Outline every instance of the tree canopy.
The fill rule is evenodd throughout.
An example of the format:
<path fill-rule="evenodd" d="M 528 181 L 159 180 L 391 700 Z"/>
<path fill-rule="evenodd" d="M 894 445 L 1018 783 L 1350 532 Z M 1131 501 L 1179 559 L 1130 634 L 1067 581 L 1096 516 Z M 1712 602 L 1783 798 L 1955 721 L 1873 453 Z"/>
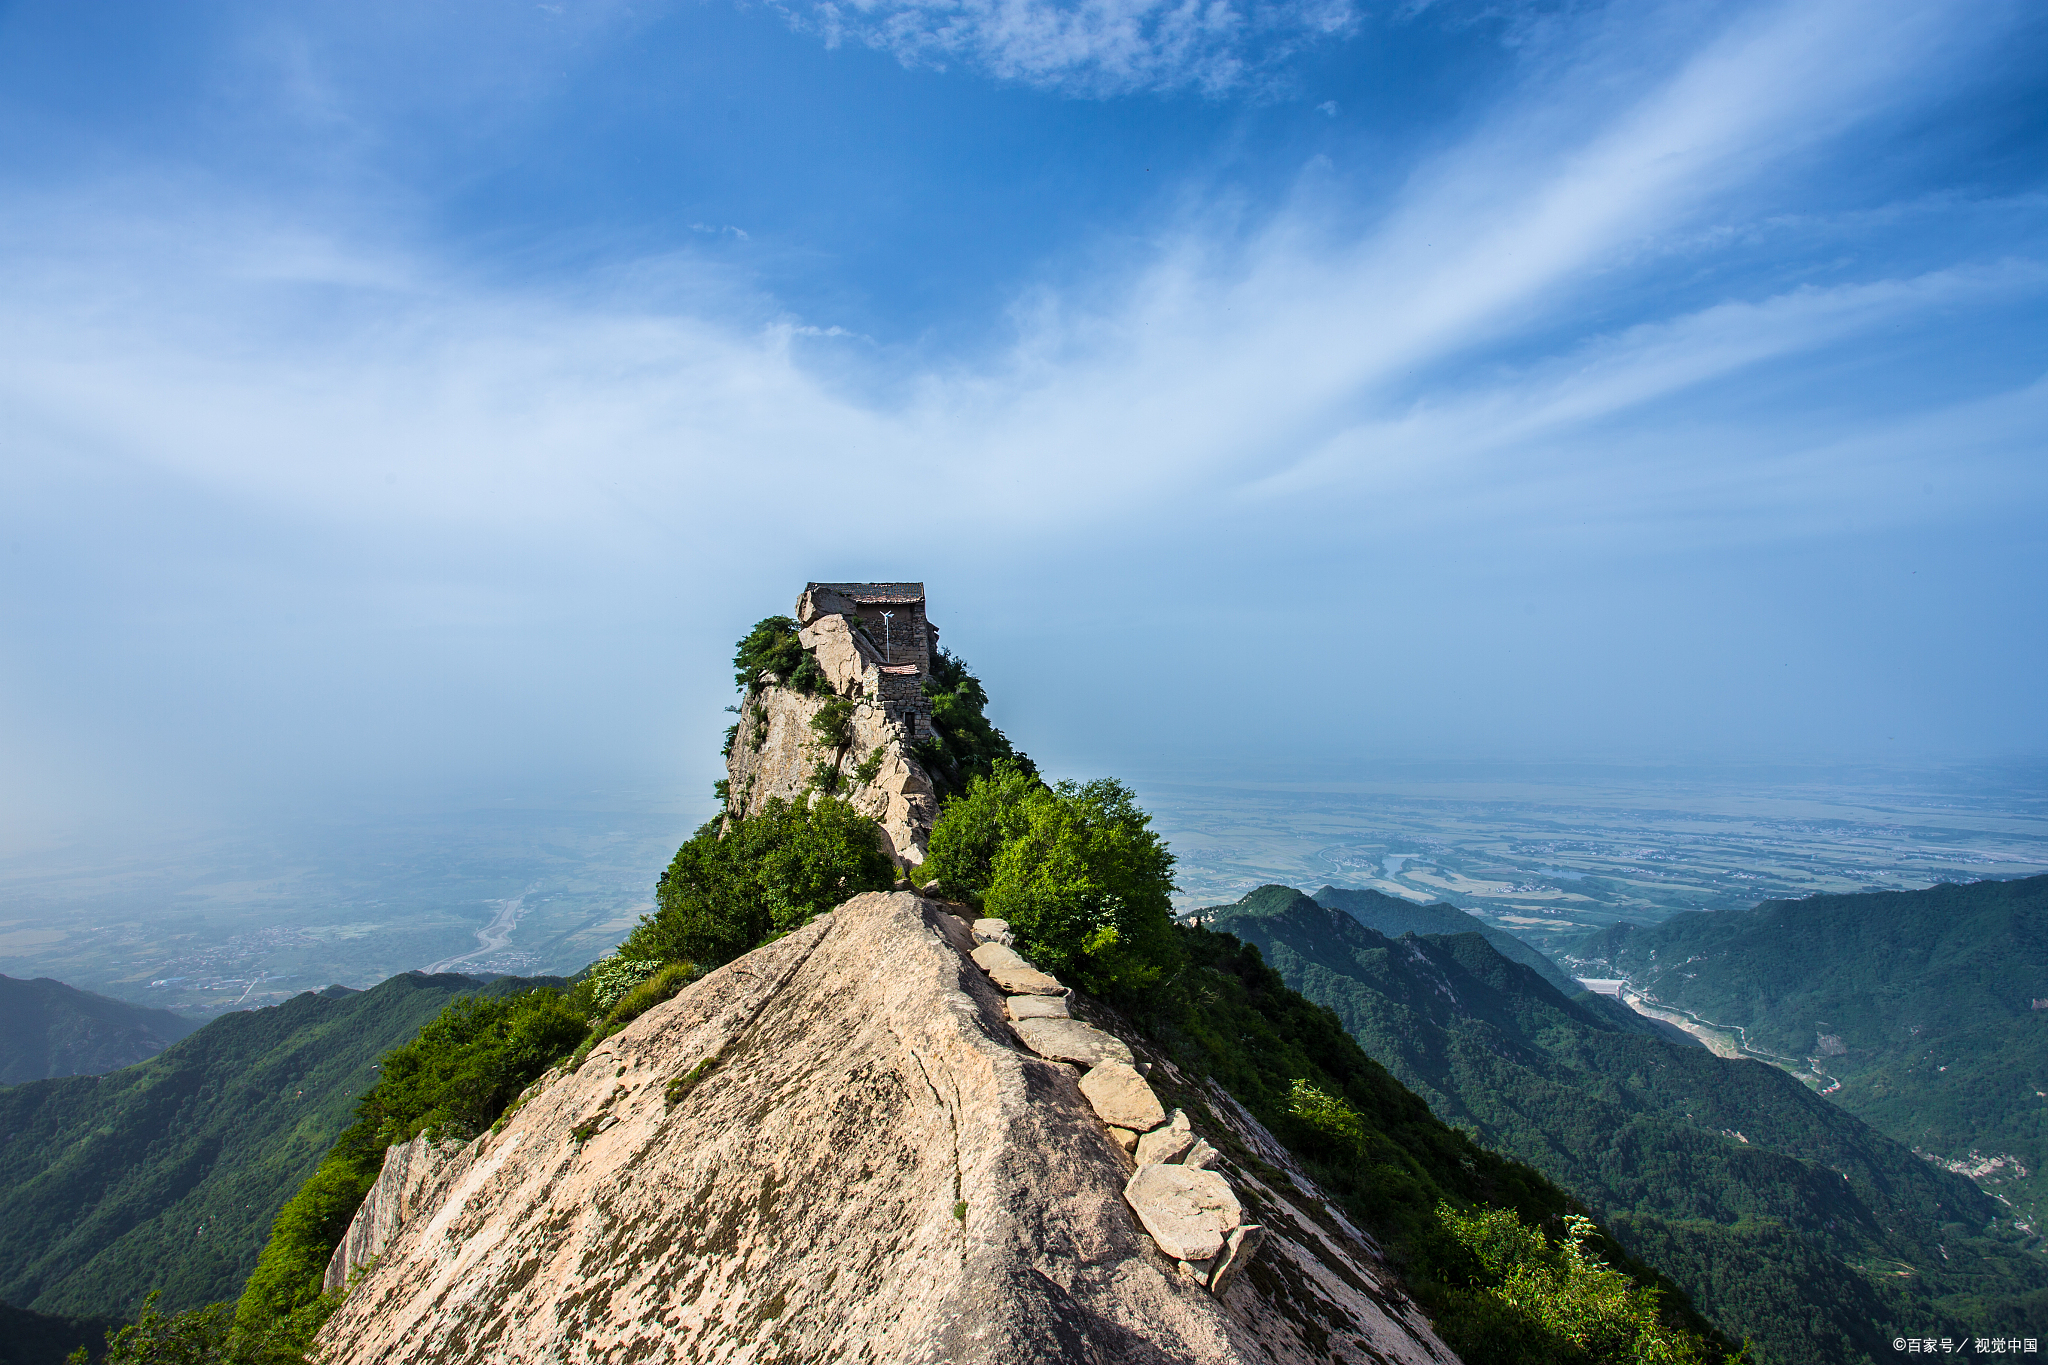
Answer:
<path fill-rule="evenodd" d="M 1180 959 L 1171 919 L 1173 857 L 1128 788 L 1114 779 L 1046 785 L 1013 760 L 998 759 L 988 775 L 974 778 L 964 795 L 947 802 L 935 826 L 925 867 L 949 890 L 1010 924 L 1021 951 L 1043 968 L 1099 994 L 1141 989 L 1170 974 Z"/>
<path fill-rule="evenodd" d="M 896 866 L 882 849 L 875 824 L 846 802 L 815 793 L 807 802 L 773 798 L 755 816 L 708 821 L 682 846 L 657 884 L 655 910 L 644 918 L 619 949 L 622 956 L 717 966 L 863 891 L 888 889 L 896 879 Z"/>

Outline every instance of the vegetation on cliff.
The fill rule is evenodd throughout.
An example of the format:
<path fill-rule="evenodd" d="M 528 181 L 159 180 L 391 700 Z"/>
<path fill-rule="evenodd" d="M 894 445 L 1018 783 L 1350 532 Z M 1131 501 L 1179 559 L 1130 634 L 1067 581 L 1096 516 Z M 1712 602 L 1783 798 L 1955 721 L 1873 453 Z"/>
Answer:
<path fill-rule="evenodd" d="M 763 673 L 772 673 L 786 686 L 804 695 L 814 695 L 826 688 L 827 682 L 822 668 L 800 641 L 797 621 L 785 616 L 772 616 L 757 623 L 737 645 L 734 659 L 736 687 L 748 696 L 759 690 Z"/>
<path fill-rule="evenodd" d="M 846 802 L 817 793 L 807 801 L 770 800 L 756 816 L 708 821 L 682 846 L 656 884 L 656 909 L 644 917 L 621 946 L 621 956 L 659 962 L 691 962 L 707 968 L 720 965 L 862 891 L 886 889 L 894 884 L 896 868 L 881 848 L 874 823 Z"/>
<path fill-rule="evenodd" d="M 1006 763 L 1025 773 L 1036 774 L 1035 764 L 984 716 L 988 698 L 980 681 L 969 672 L 965 662 L 941 648 L 936 650 L 922 688 L 931 703 L 934 736 L 917 744 L 916 755 L 942 797 L 965 793 L 975 778 L 993 776 L 998 764 Z"/>
<path fill-rule="evenodd" d="M 1180 960 L 1171 921 L 1172 855 L 1126 786 L 1112 779 L 1047 786 L 1019 763 L 1001 758 L 989 775 L 973 778 L 965 794 L 946 802 L 934 827 L 925 868 L 951 895 L 1009 922 L 1020 950 L 1041 967 L 1098 994 L 1141 989 L 1169 976 Z"/>
<path fill-rule="evenodd" d="M 1250 944 L 1199 926 L 1177 926 L 1184 963 L 1171 978 L 1112 1003 L 1192 1076 L 1210 1078 L 1271 1131 L 1379 1243 L 1447 1342 L 1471 1365 L 1507 1365 L 1528 1360 L 1583 1363 L 1634 1361 L 1637 1355 L 1590 1352 L 1541 1324 L 1566 1312 L 1563 1303 L 1514 1304 L 1504 1281 L 1490 1281 L 1439 1213 L 1445 1205 L 1461 1216 L 1503 1209 L 1557 1246 L 1572 1235 L 1566 1217 L 1587 1212 L 1540 1172 L 1486 1149 L 1436 1117 L 1425 1102 L 1365 1053 L 1332 1013 L 1291 989 Z M 1596 1230 L 1589 1249 L 1639 1288 L 1657 1290 L 1656 1316 L 1673 1361 L 1696 1349 L 1712 1360 L 1731 1349 L 1671 1282 Z M 1206 1090 L 1178 1090 L 1154 1075 L 1163 1102 L 1185 1108 L 1207 1131 L 1224 1132 L 1222 1124 L 1201 1120 L 1214 1100 Z M 1494 1334 L 1502 1322 L 1517 1322 L 1537 1337 Z M 1256 1152 L 1232 1151 L 1234 1161 L 1258 1163 Z M 1303 1102 L 1308 1094 L 1330 1097 L 1334 1105 Z"/>

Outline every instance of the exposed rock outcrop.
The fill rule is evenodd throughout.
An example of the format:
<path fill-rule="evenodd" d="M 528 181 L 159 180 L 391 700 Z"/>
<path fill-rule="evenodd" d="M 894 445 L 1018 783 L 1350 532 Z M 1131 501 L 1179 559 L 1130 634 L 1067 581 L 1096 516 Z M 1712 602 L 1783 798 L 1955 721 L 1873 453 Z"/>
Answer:
<path fill-rule="evenodd" d="M 354 1272 L 371 1264 L 408 1219 L 419 1209 L 421 1199 L 439 1188 L 438 1175 L 455 1153 L 435 1146 L 425 1135 L 386 1148 L 382 1170 L 332 1255 L 324 1277 L 323 1290 L 330 1291 L 345 1287 Z"/>
<path fill-rule="evenodd" d="M 910 893 L 871 893 L 703 978 L 595 1048 L 580 1069 L 540 1085 L 502 1128 L 456 1153 L 321 1334 L 329 1365 L 477 1361 L 613 1361 L 1136 1362 L 1450 1361 L 1454 1359 L 1389 1282 L 1369 1246 L 1249 1115 L 1160 1062 L 1142 1061 L 1175 1098 L 1202 1091 L 1196 1122 L 1227 1151 L 1219 1173 L 1186 1168 L 1160 1182 L 1219 1180 L 1243 1209 L 1204 1273 L 1214 1295 L 1147 1237 L 1123 1191 L 1138 1168 L 1085 1098 L 1073 1069 L 1021 1047 L 996 989 L 967 956 L 976 947 L 965 921 Z"/>
<path fill-rule="evenodd" d="M 899 866 L 921 864 L 939 804 L 930 776 L 914 755 L 915 730 L 922 714 L 899 693 L 921 687 L 921 671 L 914 665 L 888 666 L 848 615 L 813 616 L 800 630 L 799 639 L 823 669 L 829 691 L 807 696 L 776 679 L 764 682 L 745 697 L 728 762 L 728 808 L 742 817 L 757 814 L 771 798 L 798 799 L 828 775 L 837 792 L 880 826 Z M 842 746 L 821 735 L 812 722 L 835 699 L 853 703 Z M 800 612 L 812 611 L 813 589 L 798 606 Z"/>

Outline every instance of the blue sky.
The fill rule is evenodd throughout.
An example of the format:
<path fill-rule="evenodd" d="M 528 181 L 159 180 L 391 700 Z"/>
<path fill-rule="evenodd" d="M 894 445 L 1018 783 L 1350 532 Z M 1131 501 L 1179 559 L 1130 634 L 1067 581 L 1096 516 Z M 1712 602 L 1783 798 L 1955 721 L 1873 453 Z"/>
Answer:
<path fill-rule="evenodd" d="M 154 5 L 0 5 L 0 620 L 0 772 L 15 827 L 74 828 L 140 809 L 232 812 L 342 792 L 709 784 L 735 636 L 813 579 L 923 577 L 946 637 L 986 679 L 1012 735 L 1062 771 L 1284 770 L 1395 759 L 1945 762 L 2043 753 L 2048 579 L 2048 15 L 2025 3 L 1375 5 L 1356 0 L 871 0 L 865 3 Z"/>

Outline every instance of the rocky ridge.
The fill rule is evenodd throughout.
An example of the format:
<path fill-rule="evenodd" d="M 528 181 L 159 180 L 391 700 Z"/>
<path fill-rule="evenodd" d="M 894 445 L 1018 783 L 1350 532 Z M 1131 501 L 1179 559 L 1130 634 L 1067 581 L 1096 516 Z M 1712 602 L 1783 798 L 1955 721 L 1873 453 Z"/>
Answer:
<path fill-rule="evenodd" d="M 1035 987 L 993 924 L 978 943 L 962 909 L 900 891 L 867 894 L 710 974 L 534 1087 L 496 1131 L 448 1154 L 409 1198 L 395 1229 L 349 1240 L 341 1277 L 375 1256 L 321 1336 L 322 1359 L 337 1365 L 379 1362 L 688 1360 L 954 1362 L 1454 1361 L 1390 1279 L 1369 1240 L 1336 1211 L 1278 1143 L 1219 1089 L 1182 1074 L 1085 999 L 1052 989 L 998 990 L 997 973 Z M 393 1193 L 415 1189 L 415 1153 L 397 1161 Z"/>

